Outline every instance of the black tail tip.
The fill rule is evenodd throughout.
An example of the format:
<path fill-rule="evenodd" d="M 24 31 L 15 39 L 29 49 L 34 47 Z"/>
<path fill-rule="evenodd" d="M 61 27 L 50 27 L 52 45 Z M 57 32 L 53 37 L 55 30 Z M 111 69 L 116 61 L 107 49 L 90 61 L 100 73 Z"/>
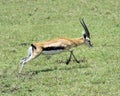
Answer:
<path fill-rule="evenodd" d="M 35 49 L 36 49 L 36 45 L 35 47 L 32 43 L 31 46 Z"/>

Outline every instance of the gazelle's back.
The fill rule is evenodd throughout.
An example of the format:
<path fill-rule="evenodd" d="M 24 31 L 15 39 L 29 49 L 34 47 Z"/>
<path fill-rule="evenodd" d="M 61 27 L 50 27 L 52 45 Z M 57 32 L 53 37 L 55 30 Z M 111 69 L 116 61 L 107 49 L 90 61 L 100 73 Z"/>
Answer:
<path fill-rule="evenodd" d="M 32 44 L 38 47 L 42 47 L 41 46 L 44 48 L 49 47 L 53 47 L 60 46 L 65 47 L 71 45 L 73 42 L 71 39 L 62 37 L 60 38 L 58 38 L 47 41 L 43 42 L 34 43 Z"/>

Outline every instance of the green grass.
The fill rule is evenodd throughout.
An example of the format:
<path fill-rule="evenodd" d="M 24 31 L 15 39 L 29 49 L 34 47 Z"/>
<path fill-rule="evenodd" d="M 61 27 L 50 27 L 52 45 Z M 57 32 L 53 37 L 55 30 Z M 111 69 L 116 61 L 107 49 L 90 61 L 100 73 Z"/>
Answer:
<path fill-rule="evenodd" d="M 58 0 L 0 0 L 0 54 L 0 95 L 3 96 L 118 96 L 120 93 L 120 31 L 120 6 L 119 8 L 120 0 Z M 65 61 L 68 57 L 70 53 L 63 53 L 52 56 L 48 61 L 46 57 L 41 55 L 40 57 L 26 64 L 24 67 L 22 76 L 18 78 L 17 75 L 18 70 L 17 69 L 20 59 L 26 55 L 30 43 L 37 42 L 47 40 L 53 38 L 62 36 L 72 38 L 81 37 L 82 31 L 83 29 L 79 23 L 79 18 L 84 18 L 88 26 L 91 33 L 91 37 L 94 47 L 91 49 L 86 46 L 82 46 L 75 48 L 76 50 L 74 52 L 78 59 L 85 59 L 85 61 L 77 65 L 73 60 L 69 65 L 65 65 Z"/>

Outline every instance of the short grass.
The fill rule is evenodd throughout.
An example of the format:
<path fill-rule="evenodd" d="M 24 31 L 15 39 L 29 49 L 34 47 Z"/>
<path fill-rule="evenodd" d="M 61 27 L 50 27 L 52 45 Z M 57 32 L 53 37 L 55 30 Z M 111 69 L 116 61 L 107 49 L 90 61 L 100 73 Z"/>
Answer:
<path fill-rule="evenodd" d="M 0 95 L 3 96 L 118 96 L 120 93 L 120 31 L 120 1 L 118 0 L 0 0 L 0 62 Z M 79 18 L 84 18 L 88 26 L 91 33 L 91 37 L 94 47 L 91 49 L 86 46 L 82 46 L 75 48 L 76 50 L 74 52 L 76 56 L 79 60 L 84 60 L 80 64 L 76 64 L 73 60 L 69 65 L 65 65 L 65 61 L 68 57 L 70 53 L 63 53 L 52 56 L 48 61 L 46 57 L 41 55 L 40 57 L 26 64 L 24 67 L 22 76 L 18 78 L 17 75 L 18 70 L 17 69 L 20 59 L 26 55 L 28 47 L 32 43 L 52 39 L 50 38 L 60 37 L 62 36 L 71 38 L 80 37 L 83 29 L 79 23 Z"/>

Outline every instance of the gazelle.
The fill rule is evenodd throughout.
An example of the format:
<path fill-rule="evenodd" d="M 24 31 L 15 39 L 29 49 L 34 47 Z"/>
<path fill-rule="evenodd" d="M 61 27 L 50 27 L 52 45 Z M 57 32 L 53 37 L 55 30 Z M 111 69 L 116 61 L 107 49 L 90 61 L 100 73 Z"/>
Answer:
<path fill-rule="evenodd" d="M 33 59 L 37 57 L 42 54 L 48 55 L 51 54 L 62 53 L 60 52 L 66 51 L 70 52 L 70 55 L 67 61 L 66 60 L 66 64 L 70 64 L 69 63 L 71 60 L 72 55 L 73 57 L 78 64 L 79 62 L 76 58 L 74 54 L 72 49 L 71 48 L 78 46 L 82 44 L 86 44 L 85 43 L 89 45 L 89 47 L 92 47 L 92 44 L 90 40 L 90 34 L 88 29 L 83 19 L 80 22 L 84 29 L 84 32 L 82 37 L 80 38 L 72 38 L 74 39 L 66 38 L 59 38 L 43 42 L 40 42 L 31 44 L 31 45 L 28 50 L 28 55 L 24 58 L 21 59 L 20 62 L 18 73 L 22 73 L 21 72 L 23 68 L 24 64 Z"/>

